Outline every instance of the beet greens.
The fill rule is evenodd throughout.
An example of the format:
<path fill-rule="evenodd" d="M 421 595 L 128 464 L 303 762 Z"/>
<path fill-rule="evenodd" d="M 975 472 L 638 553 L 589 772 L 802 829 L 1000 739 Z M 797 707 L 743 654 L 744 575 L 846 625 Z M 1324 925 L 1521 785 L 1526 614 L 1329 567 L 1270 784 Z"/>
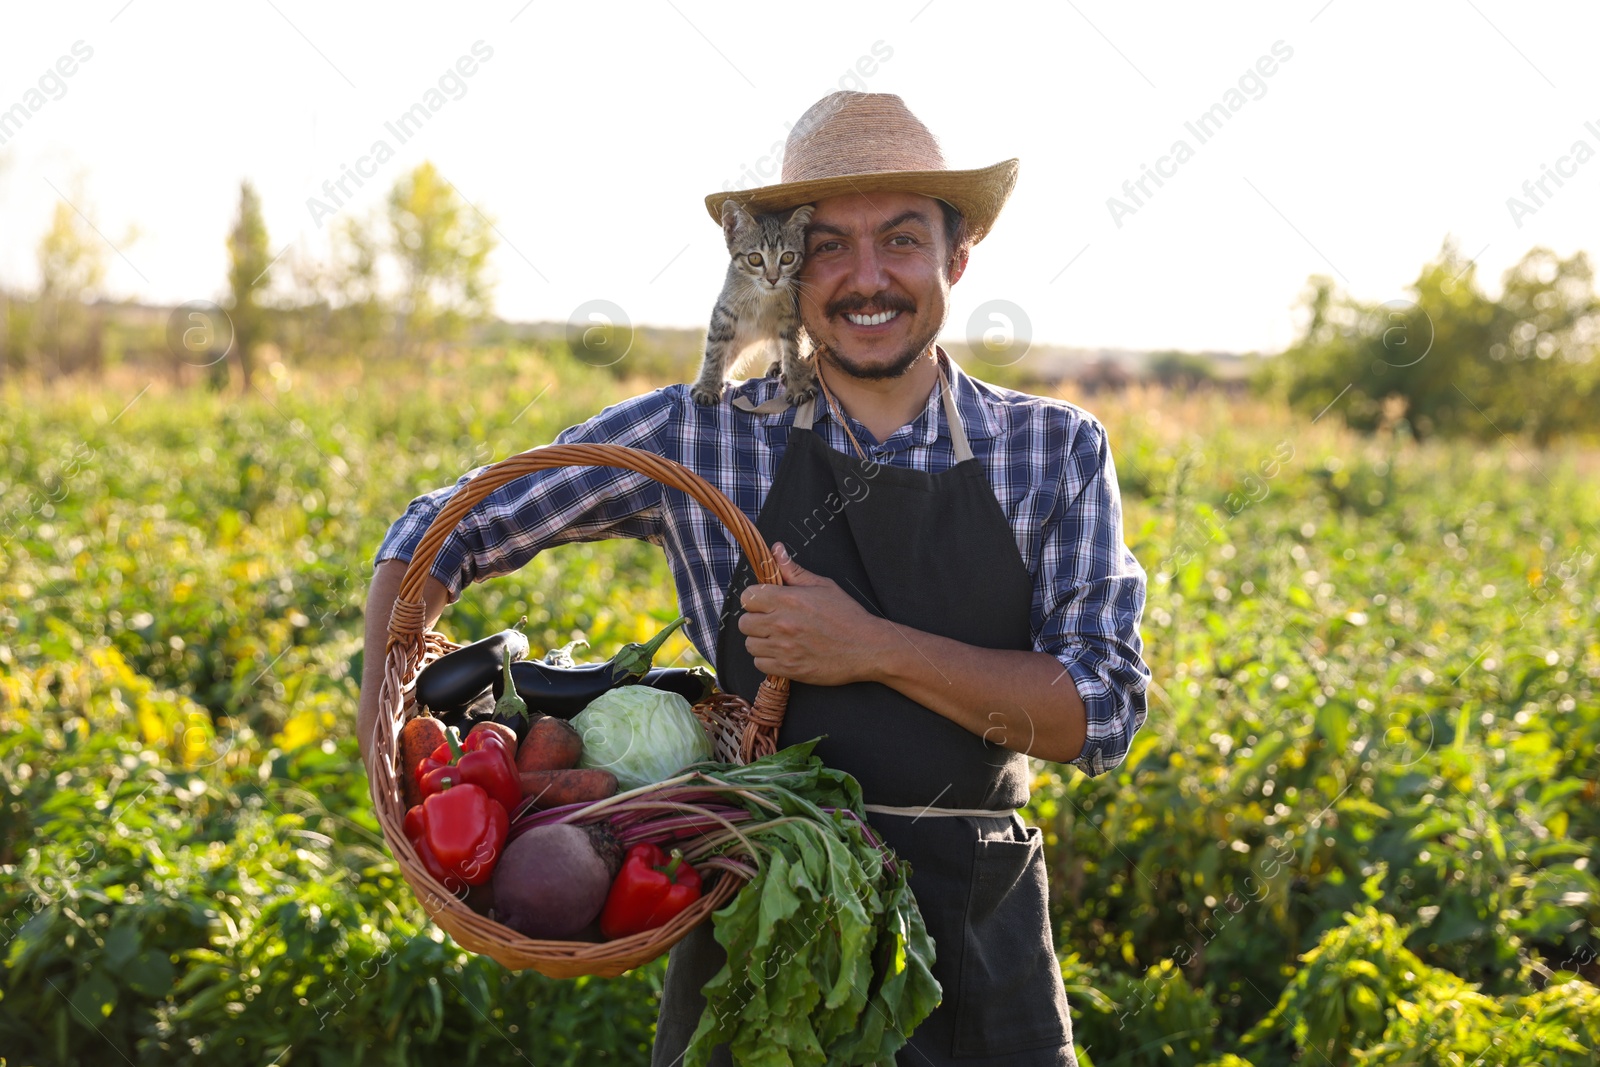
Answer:
<path fill-rule="evenodd" d="M 935 950 L 908 884 L 909 864 L 896 860 L 864 819 L 859 785 L 849 775 L 823 766 L 811 753 L 815 741 L 789 747 L 746 766 L 704 762 L 669 780 L 589 804 L 518 813 L 511 829 L 512 839 L 538 826 L 603 823 L 625 848 L 644 840 L 678 848 L 701 870 L 737 873 L 749 881 L 713 918 L 713 933 L 737 968 L 725 965 L 704 988 L 708 1004 L 684 1060 L 686 1067 L 707 1064 L 712 1047 L 727 1041 L 736 1063 L 855 1064 L 886 1062 L 941 1000 L 941 990 L 931 971 Z"/>

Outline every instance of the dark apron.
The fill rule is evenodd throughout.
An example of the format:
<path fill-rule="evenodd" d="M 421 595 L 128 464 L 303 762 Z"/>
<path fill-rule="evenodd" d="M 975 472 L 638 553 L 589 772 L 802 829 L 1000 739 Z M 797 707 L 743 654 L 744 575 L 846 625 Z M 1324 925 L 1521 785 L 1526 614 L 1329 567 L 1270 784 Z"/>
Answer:
<path fill-rule="evenodd" d="M 826 735 L 814 751 L 826 764 L 852 773 L 862 787 L 871 824 L 912 867 L 910 883 L 936 947 L 935 973 L 944 998 L 896 1056 L 897 1064 L 1076 1065 L 1067 1004 L 1049 922 L 1041 833 L 1015 814 L 1030 792 L 1028 761 L 997 733 L 985 740 L 879 682 L 830 687 L 792 683 L 779 747 Z M 904 625 L 980 647 L 1031 650 L 1032 583 L 1008 521 L 969 447 L 941 368 L 941 387 L 957 463 L 938 475 L 874 463 L 832 450 L 811 429 L 815 401 L 802 404 L 756 525 L 768 543 L 782 540 L 802 568 L 833 579 L 869 611 Z M 700 990 L 726 962 L 708 921 L 691 932 L 670 952 L 652 1060 L 653 1067 L 677 1064 L 706 1004 Z M 754 580 L 750 562 L 742 558 L 728 592 L 718 639 L 718 685 L 751 701 L 761 680 L 738 627 L 739 593 Z M 732 1064 L 725 1046 L 718 1046 L 712 1065 Z M 947 809 L 984 809 L 993 815 L 950 815 Z"/>

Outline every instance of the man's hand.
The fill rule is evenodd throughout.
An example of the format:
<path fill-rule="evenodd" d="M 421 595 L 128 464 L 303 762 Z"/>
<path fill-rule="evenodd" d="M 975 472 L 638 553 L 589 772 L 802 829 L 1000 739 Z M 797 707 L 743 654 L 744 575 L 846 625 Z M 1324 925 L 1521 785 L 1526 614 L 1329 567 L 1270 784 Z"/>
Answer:
<path fill-rule="evenodd" d="M 790 556 L 781 541 L 772 546 L 785 586 L 754 584 L 743 590 L 740 600 L 745 612 L 737 621 L 757 670 L 803 683 L 834 686 L 870 678 L 887 622 L 869 613 L 831 579 L 803 570 Z"/>

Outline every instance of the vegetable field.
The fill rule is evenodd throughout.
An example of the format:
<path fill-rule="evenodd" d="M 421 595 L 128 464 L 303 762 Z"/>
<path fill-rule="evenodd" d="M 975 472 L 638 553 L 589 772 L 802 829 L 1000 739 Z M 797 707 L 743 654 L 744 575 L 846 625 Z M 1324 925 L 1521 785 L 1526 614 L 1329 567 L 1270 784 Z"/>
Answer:
<path fill-rule="evenodd" d="M 1189 396 L 1136 391 L 1081 400 L 1108 424 L 1124 497 L 1128 541 L 1152 578 L 1143 631 L 1154 676 L 1149 719 L 1124 766 L 1098 779 L 1040 762 L 1029 817 L 1046 830 L 1062 964 L 1085 1065 L 1600 1064 L 1600 450 L 1576 444 L 1412 442 L 1402 425 L 1358 437 L 1332 412 L 1314 421 L 1275 403 L 1211 391 Z M 244 400 L 115 375 L 94 386 L 6 388 L 0 441 L 0 1061 L 6 1064 L 569 1064 L 646 1063 L 664 961 L 614 980 L 551 981 L 465 954 L 427 923 L 381 844 L 353 736 L 364 597 L 373 550 L 408 500 L 478 464 L 550 441 L 560 429 L 654 383 L 619 379 L 557 354 L 516 348 L 394 376 L 272 367 Z M 466 594 L 440 624 L 456 640 L 488 636 L 525 616 L 536 651 L 586 637 L 590 660 L 651 636 L 679 614 L 665 559 L 646 543 L 567 545 Z M 681 633 L 672 635 L 656 664 L 700 663 Z"/>

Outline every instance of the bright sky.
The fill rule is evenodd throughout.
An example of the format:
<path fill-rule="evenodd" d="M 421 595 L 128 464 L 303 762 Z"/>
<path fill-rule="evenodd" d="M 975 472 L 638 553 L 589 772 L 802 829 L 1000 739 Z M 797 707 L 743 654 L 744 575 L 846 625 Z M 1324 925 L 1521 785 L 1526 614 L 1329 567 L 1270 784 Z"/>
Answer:
<path fill-rule="evenodd" d="M 398 176 L 425 157 L 499 224 L 497 311 L 507 319 L 562 320 L 587 300 L 612 300 L 637 323 L 703 326 L 721 283 L 727 254 L 701 200 L 758 163 L 813 100 L 840 86 L 899 94 L 940 139 L 953 168 L 1021 158 L 1018 189 L 956 289 L 946 334 L 959 336 L 986 301 L 1006 300 L 1025 311 L 1037 341 L 1088 346 L 1274 351 L 1295 335 L 1294 305 L 1308 274 L 1329 273 L 1365 299 L 1394 299 L 1450 234 L 1491 283 L 1530 246 L 1600 249 L 1600 66 L 1592 59 L 1600 12 L 1592 3 L 1391 2 L 961 4 L 951 0 L 764 5 L 677 0 L 595 5 L 513 0 L 482 4 L 357 6 L 314 0 L 254 0 L 225 4 L 100 0 L 92 3 L 17 6 L 0 38 L 0 109 L 32 110 L 20 128 L 0 126 L 0 284 L 35 285 L 34 249 L 59 194 L 72 199 L 117 244 L 106 285 L 112 294 L 162 303 L 221 297 L 227 232 L 245 176 L 261 191 L 274 252 L 324 237 L 306 203 L 383 138 L 394 151 L 344 210 L 369 211 Z M 445 104 L 404 144 L 385 128 L 445 76 Z M 1215 104 L 1236 107 L 1204 143 L 1186 127 Z M 1147 165 L 1169 172 L 1135 202 L 1121 189 Z M 1548 167 L 1569 172 L 1532 201 L 1521 189 Z M 1137 208 L 1113 219 L 1109 196 Z M 1509 196 L 1534 209 L 1513 219 Z M 1165 161 L 1181 138 L 1192 152 Z"/>

